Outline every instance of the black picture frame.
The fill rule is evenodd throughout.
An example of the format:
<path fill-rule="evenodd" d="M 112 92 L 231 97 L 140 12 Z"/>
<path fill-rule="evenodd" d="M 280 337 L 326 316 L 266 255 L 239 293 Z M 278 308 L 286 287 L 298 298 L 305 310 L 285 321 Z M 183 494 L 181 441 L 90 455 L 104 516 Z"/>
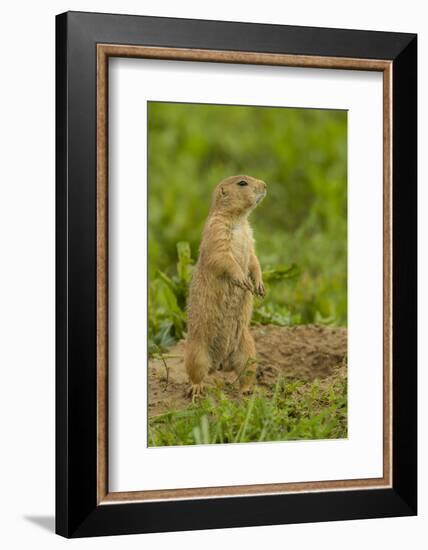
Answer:
<path fill-rule="evenodd" d="M 280 524 L 416 515 L 417 509 L 417 289 L 417 35 L 409 34 L 196 20 L 72 12 L 57 15 L 56 23 L 56 533 L 66 537 L 75 537 Z M 96 47 L 98 43 L 319 56 L 328 56 L 391 61 L 393 65 L 392 162 L 392 277 L 392 318 L 393 479 L 391 488 L 328 491 L 251 496 L 97 505 L 97 476 L 96 271 L 96 172 L 97 168 L 96 117 Z"/>

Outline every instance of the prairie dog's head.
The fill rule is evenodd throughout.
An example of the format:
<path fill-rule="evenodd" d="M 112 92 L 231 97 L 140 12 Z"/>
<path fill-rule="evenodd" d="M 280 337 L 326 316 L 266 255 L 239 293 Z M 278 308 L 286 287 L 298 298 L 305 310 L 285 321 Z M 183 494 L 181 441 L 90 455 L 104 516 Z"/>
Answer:
<path fill-rule="evenodd" d="M 247 175 L 236 175 L 224 179 L 217 185 L 214 191 L 212 208 L 219 211 L 236 215 L 245 215 L 251 212 L 266 195 L 266 185 L 264 181 L 255 178 Z"/>

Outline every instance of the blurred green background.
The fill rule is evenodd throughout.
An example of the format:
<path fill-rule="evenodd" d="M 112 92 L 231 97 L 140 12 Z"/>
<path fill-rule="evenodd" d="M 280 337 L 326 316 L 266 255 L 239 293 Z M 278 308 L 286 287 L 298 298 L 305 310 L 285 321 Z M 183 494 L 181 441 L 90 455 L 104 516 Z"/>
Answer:
<path fill-rule="evenodd" d="M 164 348 L 185 334 L 185 300 L 192 267 L 192 260 L 196 259 L 203 226 L 209 210 L 212 190 L 222 178 L 235 174 L 248 174 L 264 180 L 268 187 L 267 197 L 251 215 L 258 256 L 267 279 L 268 293 L 264 301 L 256 300 L 253 322 L 272 323 L 283 325 L 314 323 L 347 325 L 347 115 L 346 111 L 148 102 L 148 116 L 149 342 L 153 349 Z M 180 259 L 177 265 L 177 242 L 179 246 Z"/>

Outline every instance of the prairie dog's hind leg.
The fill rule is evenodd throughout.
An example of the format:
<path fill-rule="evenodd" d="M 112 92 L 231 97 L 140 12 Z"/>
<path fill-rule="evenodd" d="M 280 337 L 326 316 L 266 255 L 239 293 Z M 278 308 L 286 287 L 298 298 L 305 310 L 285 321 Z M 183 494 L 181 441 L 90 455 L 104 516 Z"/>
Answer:
<path fill-rule="evenodd" d="M 204 380 L 212 368 L 211 359 L 207 349 L 198 342 L 188 341 L 186 345 L 184 358 L 186 371 L 189 377 L 191 384 L 188 394 L 190 396 L 194 399 L 198 397 L 203 393 L 204 387 Z"/>
<path fill-rule="evenodd" d="M 256 358 L 256 350 L 254 340 L 248 328 L 247 327 L 243 329 L 238 346 L 231 357 L 233 368 L 239 377 L 240 387 L 241 394 L 247 394 L 251 393 L 256 377 L 256 371 L 257 367 Z"/>

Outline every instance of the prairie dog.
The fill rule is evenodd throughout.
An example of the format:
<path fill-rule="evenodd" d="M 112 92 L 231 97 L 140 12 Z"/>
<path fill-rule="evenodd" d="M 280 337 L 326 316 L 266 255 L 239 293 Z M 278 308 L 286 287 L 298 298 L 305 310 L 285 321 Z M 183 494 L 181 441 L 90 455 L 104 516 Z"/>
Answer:
<path fill-rule="evenodd" d="M 215 187 L 211 208 L 204 228 L 197 261 L 190 286 L 188 301 L 188 332 L 185 353 L 185 367 L 191 382 L 190 392 L 195 398 L 202 392 L 204 379 L 208 373 L 216 369 L 235 370 L 239 376 L 241 393 L 248 393 L 254 384 L 256 369 L 256 353 L 254 341 L 249 330 L 253 304 L 253 293 L 263 297 L 265 293 L 260 265 L 255 253 L 253 234 L 247 216 L 266 195 L 266 183 L 245 174 L 226 178 Z"/>

